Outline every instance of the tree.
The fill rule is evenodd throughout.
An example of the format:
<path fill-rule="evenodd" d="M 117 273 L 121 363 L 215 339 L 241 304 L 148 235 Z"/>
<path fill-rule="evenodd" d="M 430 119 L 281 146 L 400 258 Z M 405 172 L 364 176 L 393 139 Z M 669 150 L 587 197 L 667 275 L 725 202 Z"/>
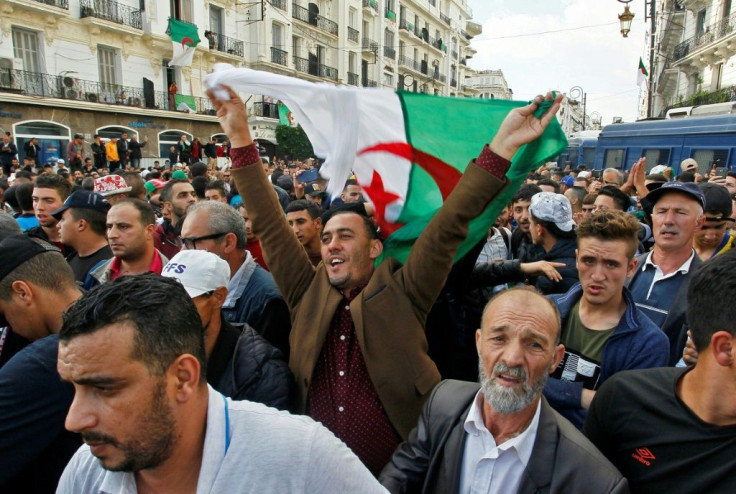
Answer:
<path fill-rule="evenodd" d="M 283 125 L 278 125 L 275 130 L 276 138 L 278 142 L 279 155 L 287 155 L 292 158 L 299 159 L 304 159 L 314 156 L 313 148 L 305 132 L 300 126 L 294 127 Z"/>

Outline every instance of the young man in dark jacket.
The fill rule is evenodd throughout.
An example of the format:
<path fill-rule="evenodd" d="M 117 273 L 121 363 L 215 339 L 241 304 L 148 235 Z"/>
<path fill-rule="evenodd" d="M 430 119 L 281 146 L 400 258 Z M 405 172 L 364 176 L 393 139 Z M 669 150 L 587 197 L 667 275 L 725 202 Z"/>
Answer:
<path fill-rule="evenodd" d="M 227 262 L 214 254 L 203 250 L 184 250 L 172 258 L 163 269 L 162 276 L 178 279 L 192 299 L 202 320 L 205 332 L 205 352 L 207 360 L 207 380 L 210 385 L 225 395 L 235 400 L 256 401 L 275 408 L 289 411 L 294 389 L 293 378 L 283 354 L 269 343 L 247 324 L 238 329 L 221 317 L 221 308 L 227 296 L 230 277 L 230 268 Z"/>
<path fill-rule="evenodd" d="M 614 210 L 602 210 L 584 218 L 578 226 L 577 266 L 581 283 L 574 286 L 565 294 L 551 297 L 559 309 L 562 321 L 561 343 L 565 345 L 565 356 L 545 386 L 544 395 L 553 407 L 580 429 L 584 421 L 591 402 L 599 386 L 608 378 L 619 371 L 663 366 L 667 365 L 669 346 L 667 337 L 634 303 L 630 293 L 624 286 L 626 279 L 634 273 L 637 264 L 635 255 L 638 244 L 639 223 L 632 215 Z"/>

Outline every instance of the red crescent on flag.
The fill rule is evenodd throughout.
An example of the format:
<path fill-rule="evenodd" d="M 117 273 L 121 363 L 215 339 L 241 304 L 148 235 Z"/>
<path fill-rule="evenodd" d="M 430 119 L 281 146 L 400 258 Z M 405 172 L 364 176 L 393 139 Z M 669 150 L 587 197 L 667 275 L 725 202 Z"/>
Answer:
<path fill-rule="evenodd" d="M 185 48 L 185 45 L 187 42 L 191 45 L 189 46 L 194 46 L 194 40 L 188 37 L 184 37 L 181 42 L 182 48 Z"/>
<path fill-rule="evenodd" d="M 380 143 L 374 146 L 362 150 L 357 153 L 358 156 L 371 152 L 387 152 L 415 163 L 427 172 L 436 183 L 442 195 L 443 201 L 447 199 L 462 175 L 460 171 L 436 157 L 415 148 L 408 143 L 402 142 L 395 142 L 391 143 Z"/>

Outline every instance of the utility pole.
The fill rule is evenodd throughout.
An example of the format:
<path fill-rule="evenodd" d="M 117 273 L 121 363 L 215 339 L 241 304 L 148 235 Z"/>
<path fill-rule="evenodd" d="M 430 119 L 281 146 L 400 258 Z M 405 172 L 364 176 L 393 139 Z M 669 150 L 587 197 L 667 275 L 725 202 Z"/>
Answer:
<path fill-rule="evenodd" d="M 650 20 L 650 48 L 649 71 L 647 105 L 647 118 L 651 118 L 653 115 L 653 97 L 655 88 L 654 71 L 655 46 L 656 30 L 655 5 L 655 0 L 645 0 L 645 20 Z"/>

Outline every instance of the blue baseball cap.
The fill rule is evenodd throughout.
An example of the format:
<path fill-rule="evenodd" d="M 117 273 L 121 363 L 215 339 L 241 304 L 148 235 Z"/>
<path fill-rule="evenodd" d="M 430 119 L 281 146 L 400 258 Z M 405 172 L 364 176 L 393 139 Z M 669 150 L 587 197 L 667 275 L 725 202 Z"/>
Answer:
<path fill-rule="evenodd" d="M 104 213 L 106 214 L 109 210 L 111 205 L 102 195 L 88 190 L 81 189 L 72 193 L 65 201 L 59 209 L 51 213 L 51 216 L 55 218 L 57 221 L 61 219 L 63 212 L 70 208 L 88 209 Z"/>
<path fill-rule="evenodd" d="M 678 192 L 689 196 L 696 201 L 705 209 L 705 197 L 698 185 L 692 182 L 685 182 L 671 181 L 663 184 L 658 188 L 650 192 L 646 197 L 653 205 L 664 195 L 671 192 Z"/>
<path fill-rule="evenodd" d="M 574 183 L 574 177 L 570 175 L 567 175 L 560 180 L 560 184 L 563 184 L 568 187 L 573 187 Z"/>

